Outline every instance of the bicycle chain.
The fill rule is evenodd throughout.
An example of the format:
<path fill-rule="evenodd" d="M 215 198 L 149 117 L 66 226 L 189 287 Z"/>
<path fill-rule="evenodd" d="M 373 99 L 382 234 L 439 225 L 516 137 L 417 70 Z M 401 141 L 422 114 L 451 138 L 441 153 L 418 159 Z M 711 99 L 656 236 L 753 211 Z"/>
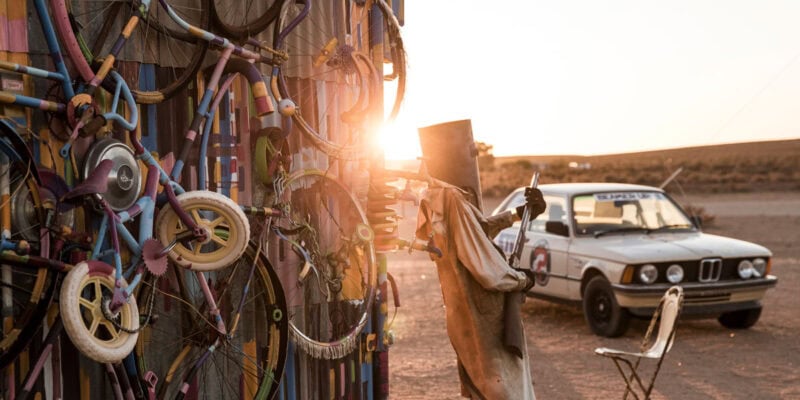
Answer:
<path fill-rule="evenodd" d="M 116 321 L 108 306 L 110 302 L 110 299 L 105 299 L 102 303 L 101 310 L 102 308 L 103 315 L 113 326 L 119 330 L 130 334 L 134 334 L 138 333 L 148 325 L 152 316 L 152 312 L 154 304 L 155 292 L 156 292 L 155 288 L 159 278 L 157 275 L 152 285 L 153 288 L 150 293 L 145 321 L 136 329 L 129 329 L 122 326 Z"/>

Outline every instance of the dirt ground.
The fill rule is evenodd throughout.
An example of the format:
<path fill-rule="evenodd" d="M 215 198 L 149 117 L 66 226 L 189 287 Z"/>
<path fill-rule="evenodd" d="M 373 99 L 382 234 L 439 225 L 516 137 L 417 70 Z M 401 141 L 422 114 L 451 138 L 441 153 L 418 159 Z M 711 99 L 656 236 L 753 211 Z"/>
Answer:
<path fill-rule="evenodd" d="M 717 219 L 704 231 L 756 242 L 771 249 L 774 255 L 772 273 L 779 278 L 777 287 L 768 292 L 763 302 L 764 310 L 758 323 L 748 330 L 731 330 L 724 328 L 714 319 L 680 321 L 675 344 L 665 360 L 655 386 L 653 399 L 800 399 L 800 343 L 797 339 L 800 326 L 800 193 L 721 194 L 676 198 L 680 202 L 703 207 Z M 446 333 L 442 298 L 435 266 L 424 253 L 396 253 L 389 255 L 389 270 L 398 282 L 401 302 L 392 326 L 396 341 L 390 352 L 390 391 L 392 399 L 412 399 L 427 400 L 460 398 L 455 356 Z M 529 299 L 522 308 L 537 399 L 621 399 L 624 385 L 612 362 L 592 352 L 600 346 L 636 350 L 649 322 L 636 319 L 625 336 L 614 339 L 600 338 L 590 333 L 579 308 Z M 406 218 L 400 234 L 407 236 L 416 217 L 416 208 L 407 204 L 401 213 Z M 490 211 L 500 200 L 486 200 L 485 208 Z"/>

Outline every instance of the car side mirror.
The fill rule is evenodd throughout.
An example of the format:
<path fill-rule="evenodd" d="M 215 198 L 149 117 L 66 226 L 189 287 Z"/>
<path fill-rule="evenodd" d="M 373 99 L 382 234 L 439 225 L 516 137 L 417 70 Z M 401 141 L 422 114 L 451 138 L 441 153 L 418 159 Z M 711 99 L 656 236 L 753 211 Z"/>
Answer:
<path fill-rule="evenodd" d="M 697 229 L 701 229 L 702 227 L 702 217 L 698 215 L 692 215 L 690 218 L 692 222 Z"/>
<path fill-rule="evenodd" d="M 569 236 L 569 227 L 561 221 L 547 221 L 545 224 L 545 231 L 557 235 L 567 237 Z"/>

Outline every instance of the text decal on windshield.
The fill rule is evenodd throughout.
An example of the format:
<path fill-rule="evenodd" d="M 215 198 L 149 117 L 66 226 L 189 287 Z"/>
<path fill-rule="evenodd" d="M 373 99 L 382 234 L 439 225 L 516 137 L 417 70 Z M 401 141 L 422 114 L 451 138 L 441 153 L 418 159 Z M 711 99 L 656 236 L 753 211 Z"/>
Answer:
<path fill-rule="evenodd" d="M 595 201 L 601 202 L 602 201 L 636 200 L 651 199 L 663 199 L 664 197 L 662 193 L 654 192 L 618 192 L 614 193 L 598 193 L 594 194 Z"/>

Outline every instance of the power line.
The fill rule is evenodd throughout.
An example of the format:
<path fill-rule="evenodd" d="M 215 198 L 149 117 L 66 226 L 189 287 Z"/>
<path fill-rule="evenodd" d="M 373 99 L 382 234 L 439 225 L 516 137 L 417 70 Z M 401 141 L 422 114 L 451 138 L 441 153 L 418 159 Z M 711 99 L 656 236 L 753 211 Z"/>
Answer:
<path fill-rule="evenodd" d="M 748 101 L 743 104 L 740 108 L 731 115 L 728 119 L 710 138 L 710 142 L 713 142 L 728 125 L 744 110 L 748 107 L 781 77 L 800 57 L 800 52 L 798 52 L 788 63 L 784 65 L 782 69 L 777 73 L 760 89 L 750 97 Z"/>

